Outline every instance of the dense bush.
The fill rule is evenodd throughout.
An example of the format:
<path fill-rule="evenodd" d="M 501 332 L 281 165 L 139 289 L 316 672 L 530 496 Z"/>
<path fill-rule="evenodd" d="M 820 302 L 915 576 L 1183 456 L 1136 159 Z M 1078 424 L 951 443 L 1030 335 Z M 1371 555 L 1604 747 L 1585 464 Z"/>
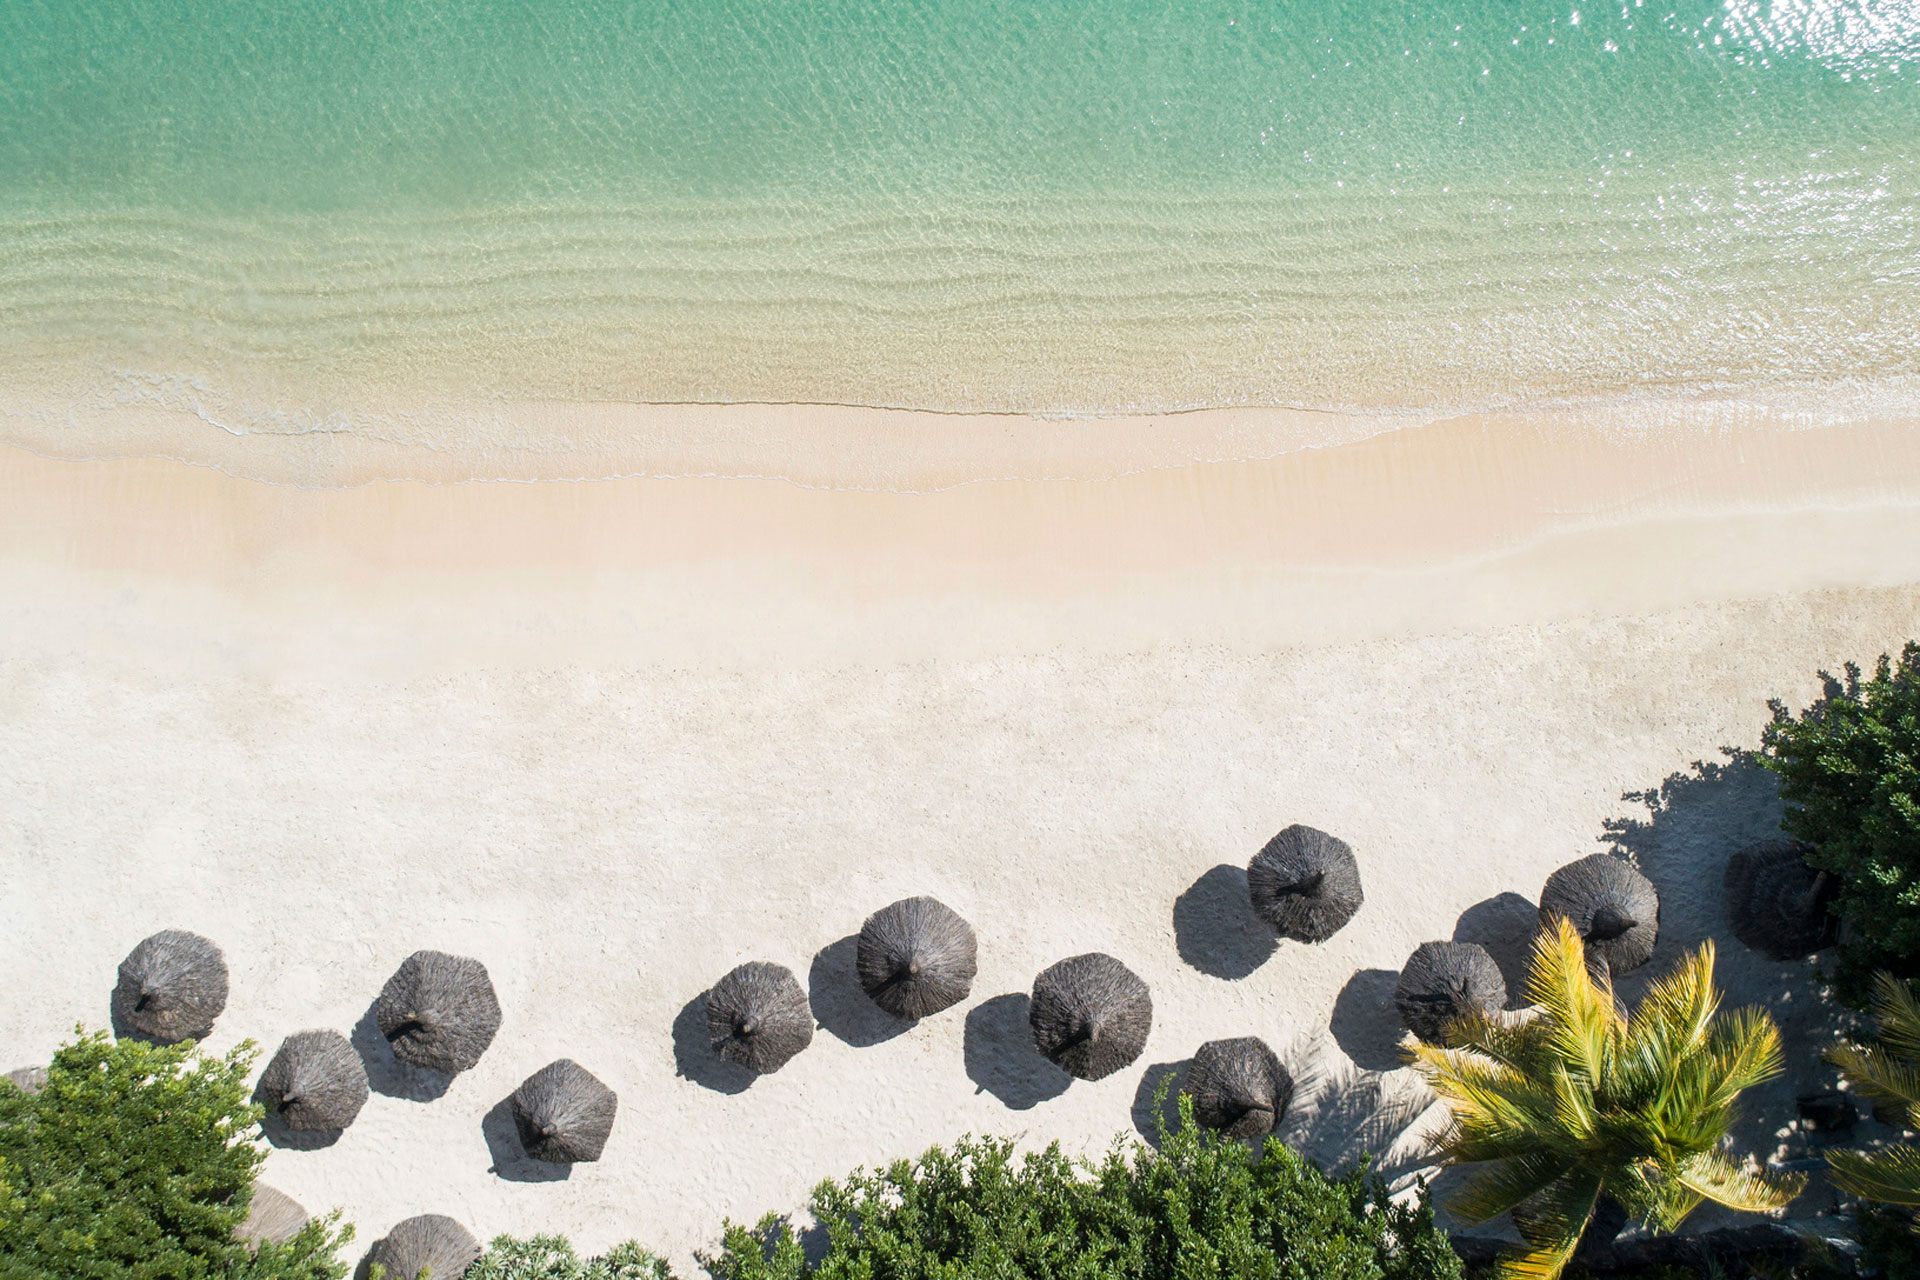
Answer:
<path fill-rule="evenodd" d="M 1778 700 L 1771 704 L 1775 718 L 1764 734 L 1762 763 L 1778 775 L 1788 810 L 1782 828 L 1814 848 L 1810 864 L 1841 878 L 1833 909 L 1850 925 L 1835 976 L 1842 997 L 1857 1005 L 1869 998 L 1872 972 L 1884 969 L 1907 981 L 1920 977 L 1920 643 L 1909 642 L 1896 665 L 1883 654 L 1869 680 L 1849 663 L 1844 683 L 1824 673 L 1825 695 L 1796 719 Z"/>
<path fill-rule="evenodd" d="M 234 1238 L 234 1228 L 245 1218 L 262 1152 L 248 1134 L 260 1114 L 248 1101 L 247 1073 L 254 1053 L 247 1045 L 219 1059 L 201 1055 L 190 1045 L 159 1047 L 95 1034 L 66 1045 L 53 1057 L 44 1089 L 30 1095 L 0 1081 L 0 1280 L 337 1280 L 346 1269 L 333 1255 L 349 1234 L 329 1220 L 312 1223 L 286 1244 L 263 1246 L 257 1254 Z"/>
<path fill-rule="evenodd" d="M 1857 1210 L 1856 1218 L 1861 1250 L 1858 1262 L 1858 1273 L 1884 1280 L 1920 1280 L 1920 1232 L 1909 1212 L 1888 1207 L 1866 1205 Z"/>
<path fill-rule="evenodd" d="M 632 1243 L 622 1244 L 601 1257 L 583 1260 L 563 1237 L 539 1236 L 524 1240 L 503 1236 L 496 1238 L 477 1262 L 465 1272 L 465 1280 L 673 1280 L 671 1271 L 663 1260 Z"/>
<path fill-rule="evenodd" d="M 824 1257 L 810 1265 L 791 1226 L 770 1217 L 753 1230 L 730 1225 L 721 1254 L 704 1260 L 719 1280 L 972 1280 L 1385 1280 L 1459 1280 L 1461 1267 L 1422 1194 L 1410 1205 L 1392 1203 L 1379 1179 L 1362 1171 L 1332 1179 L 1275 1139 L 1259 1150 L 1198 1131 L 1183 1098 L 1180 1129 L 1165 1136 L 1160 1152 L 1136 1142 L 1092 1163 L 1068 1159 L 1057 1146 L 1016 1159 L 1010 1141 L 970 1139 L 880 1171 L 820 1185 L 810 1205 L 827 1236 Z"/>

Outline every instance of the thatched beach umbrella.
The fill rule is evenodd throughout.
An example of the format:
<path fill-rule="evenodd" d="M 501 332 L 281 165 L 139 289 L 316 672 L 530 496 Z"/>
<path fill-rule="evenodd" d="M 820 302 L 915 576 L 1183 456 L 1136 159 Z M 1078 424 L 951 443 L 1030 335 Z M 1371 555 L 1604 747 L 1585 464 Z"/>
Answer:
<path fill-rule="evenodd" d="M 1182 1090 L 1194 1099 L 1194 1119 L 1201 1125 L 1237 1138 L 1261 1138 L 1272 1132 L 1289 1105 L 1294 1089 L 1293 1079 L 1271 1048 L 1257 1036 L 1209 1041 L 1201 1046 L 1187 1070 Z"/>
<path fill-rule="evenodd" d="M 1492 1014 L 1506 1007 L 1507 993 L 1504 980 L 1496 962 L 1482 945 L 1468 942 L 1438 941 L 1424 943 L 1416 949 L 1404 966 L 1393 997 L 1403 1025 L 1424 1042 L 1443 1044 L 1446 1024 L 1473 1010 Z"/>
<path fill-rule="evenodd" d="M 166 1044 L 205 1037 L 226 1005 L 229 989 L 229 972 L 220 948 L 205 937 L 187 931 L 165 930 L 144 939 L 121 963 L 112 1002 L 118 1016 L 141 1034 Z"/>
<path fill-rule="evenodd" d="M 258 1091 L 261 1103 L 291 1129 L 305 1131 L 343 1130 L 354 1121 L 370 1094 L 365 1065 L 346 1037 L 332 1030 L 311 1030 L 293 1034 L 284 1041 L 263 1072 Z"/>
<path fill-rule="evenodd" d="M 5 1078 L 21 1091 L 28 1094 L 37 1094 L 45 1087 L 48 1077 L 47 1067 L 31 1066 L 16 1069 L 7 1073 Z"/>
<path fill-rule="evenodd" d="M 972 928 L 956 913 L 932 897 L 914 897 L 893 903 L 870 916 L 861 929 L 857 945 L 856 970 L 863 989 L 880 1007 L 899 1018 L 916 1019 L 937 1013 L 968 997 L 977 968 L 976 940 Z"/>
<path fill-rule="evenodd" d="M 777 1071 L 812 1042 L 814 1023 L 807 995 L 791 971 L 780 965 L 767 962 L 748 962 L 729 972 L 706 993 L 709 1040 L 714 1052 L 722 1058 L 763 1074 Z"/>
<path fill-rule="evenodd" d="M 559 1059 L 524 1080 L 512 1096 L 511 1109 L 523 1147 L 532 1158 L 554 1163 L 590 1162 L 598 1160 L 609 1136 L 618 1107 L 615 1092 L 571 1059 Z"/>
<path fill-rule="evenodd" d="M 1085 1080 L 1098 1080 L 1132 1063 L 1143 1050 L 1151 1028 L 1152 1006 L 1148 985 L 1116 958 L 1098 952 L 1066 958 L 1038 974 L 1032 990 L 1028 1019 L 1035 1044 L 1040 1052 L 1072 1075 Z"/>
<path fill-rule="evenodd" d="M 257 1251 L 262 1243 L 284 1243 L 298 1233 L 310 1219 L 303 1206 L 275 1188 L 262 1184 L 255 1184 L 246 1218 L 235 1228 L 234 1237 Z"/>
<path fill-rule="evenodd" d="M 1804 859 L 1810 847 L 1790 839 L 1781 838 L 1751 844 L 1731 855 L 1723 880 L 1728 919 L 1734 933 L 1746 945 L 1775 960 L 1797 959 L 1822 949 L 1836 941 L 1838 919 L 1827 908 L 1840 887 L 1837 876 L 1810 868 Z"/>
<path fill-rule="evenodd" d="M 424 1272 L 429 1272 L 432 1280 L 458 1280 L 481 1254 L 481 1246 L 474 1236 L 457 1221 L 444 1215 L 428 1214 L 410 1218 L 398 1224 L 369 1251 L 369 1262 L 384 1268 L 388 1280 L 416 1280 Z"/>
<path fill-rule="evenodd" d="M 408 957 L 384 986 L 376 1005 L 377 1024 L 399 1060 L 410 1065 L 452 1074 L 474 1067 L 491 1042 L 501 1023 L 501 1010 L 487 971 L 479 960 L 424 949 Z"/>
<path fill-rule="evenodd" d="M 1345 842 L 1319 830 L 1296 824 L 1277 833 L 1248 865 L 1248 888 L 1252 910 L 1283 936 L 1310 943 L 1324 942 L 1345 926 L 1365 900 L 1353 851 Z"/>
<path fill-rule="evenodd" d="M 1611 973 L 1624 973 L 1642 965 L 1650 958 L 1657 940 L 1659 903 L 1656 891 L 1644 875 L 1621 858 L 1596 853 L 1562 867 L 1550 875 L 1540 897 L 1539 920 L 1542 928 L 1550 928 L 1555 918 L 1567 918 L 1585 943 L 1589 962 L 1602 962 Z"/>

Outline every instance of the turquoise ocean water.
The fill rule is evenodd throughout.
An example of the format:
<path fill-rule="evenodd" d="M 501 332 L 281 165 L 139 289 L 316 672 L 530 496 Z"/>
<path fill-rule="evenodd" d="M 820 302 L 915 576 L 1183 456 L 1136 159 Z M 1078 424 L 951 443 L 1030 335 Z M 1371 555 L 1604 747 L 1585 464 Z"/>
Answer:
<path fill-rule="evenodd" d="M 1422 409 L 1693 392 L 1871 397 L 1920 373 L 1920 0 L 1463 0 L 1442 6 L 1391 0 L 988 0 L 878 4 L 840 0 L 294 0 L 13 0 L 0 8 L 0 360 L 15 386 L 85 385 L 93 396 L 179 383 L 259 418 L 372 404 L 400 390 L 442 398 L 833 402 L 929 408 L 1088 412 L 1258 404 Z"/>

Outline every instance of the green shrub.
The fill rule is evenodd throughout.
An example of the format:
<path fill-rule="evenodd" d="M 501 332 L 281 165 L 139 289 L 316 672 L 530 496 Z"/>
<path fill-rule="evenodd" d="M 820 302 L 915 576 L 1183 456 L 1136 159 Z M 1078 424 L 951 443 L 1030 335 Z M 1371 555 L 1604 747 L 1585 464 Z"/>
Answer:
<path fill-rule="evenodd" d="M 524 1240 L 503 1235 L 492 1241 L 484 1255 L 465 1273 L 465 1280 L 674 1280 L 666 1261 L 630 1242 L 618 1246 L 603 1256 L 587 1260 L 580 1259 L 568 1241 L 558 1236 L 539 1236 Z"/>
<path fill-rule="evenodd" d="M 1883 654 L 1871 678 L 1863 681 L 1859 667 L 1847 664 L 1844 683 L 1823 672 L 1825 695 L 1796 719 L 1777 699 L 1771 704 L 1774 718 L 1764 735 L 1762 763 L 1779 776 L 1787 810 L 1782 829 L 1813 847 L 1810 864 L 1841 878 L 1834 909 L 1851 927 L 1834 977 L 1841 996 L 1857 1006 L 1870 996 L 1872 972 L 1884 969 L 1909 982 L 1920 975 L 1920 643 L 1908 642 L 1897 665 Z"/>
<path fill-rule="evenodd" d="M 254 1053 L 246 1044 L 220 1059 L 199 1054 L 191 1045 L 161 1047 L 94 1034 L 62 1047 L 53 1058 L 44 1088 L 34 1095 L 0 1084 L 0 1280 L 338 1280 L 346 1268 L 333 1255 L 351 1234 L 330 1219 L 311 1223 L 290 1241 L 253 1252 L 232 1234 L 245 1215 L 263 1153 L 248 1134 L 260 1114 L 250 1103 L 246 1078 Z"/>
<path fill-rule="evenodd" d="M 1332 1179 L 1275 1139 L 1258 1151 L 1199 1131 L 1183 1098 L 1180 1126 L 1157 1151 L 1136 1142 L 1093 1162 L 1071 1160 L 1056 1146 L 1016 1159 L 1010 1141 L 968 1139 L 880 1171 L 820 1184 L 810 1206 L 828 1236 L 824 1258 L 810 1265 L 791 1226 L 771 1217 L 752 1230 L 729 1224 L 721 1254 L 703 1260 L 719 1280 L 974 1280 L 1460 1280 L 1461 1265 L 1434 1221 L 1423 1190 L 1407 1206 L 1391 1203 L 1380 1180 L 1363 1170 Z"/>
<path fill-rule="evenodd" d="M 1908 1212 L 1884 1206 L 1864 1205 L 1855 1213 L 1861 1247 L 1859 1272 L 1884 1280 L 1917 1280 L 1920 1276 L 1920 1234 L 1912 1217 Z"/>

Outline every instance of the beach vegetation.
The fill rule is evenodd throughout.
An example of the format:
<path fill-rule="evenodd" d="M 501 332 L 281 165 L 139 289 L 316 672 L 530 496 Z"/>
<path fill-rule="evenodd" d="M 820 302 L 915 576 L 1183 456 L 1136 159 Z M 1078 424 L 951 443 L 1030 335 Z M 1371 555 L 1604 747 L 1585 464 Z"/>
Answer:
<path fill-rule="evenodd" d="M 624 1243 L 597 1257 L 581 1258 L 567 1239 L 558 1236 L 544 1235 L 523 1239 L 503 1235 L 493 1240 L 483 1254 L 465 1273 L 465 1280 L 673 1280 L 673 1274 L 665 1260 L 632 1242 Z"/>
<path fill-rule="evenodd" d="M 1876 1104 L 1876 1109 L 1900 1126 L 1920 1129 L 1920 1005 L 1908 984 L 1884 973 L 1877 980 L 1872 1010 L 1878 1025 L 1875 1044 L 1842 1044 L 1828 1051 L 1827 1059 L 1840 1068 L 1854 1091 Z M 1920 1147 L 1904 1143 L 1876 1151 L 1830 1151 L 1827 1156 L 1832 1182 L 1843 1191 L 1882 1204 L 1920 1209 Z"/>
<path fill-rule="evenodd" d="M 1672 1231 L 1705 1200 L 1744 1212 L 1780 1210 L 1799 1192 L 1802 1179 L 1753 1167 L 1725 1150 L 1741 1093 L 1780 1072 L 1781 1048 L 1777 1027 L 1760 1009 L 1720 1012 L 1711 942 L 1686 957 L 1672 973 L 1652 985 L 1630 1018 L 1617 1003 L 1609 981 L 1588 968 L 1582 940 L 1567 921 L 1536 939 L 1527 991 L 1538 1012 L 1519 1016 L 1471 1011 L 1450 1025 L 1445 1045 L 1415 1044 L 1408 1050 L 1414 1064 L 1453 1112 L 1440 1144 L 1450 1163 L 1471 1169 L 1470 1179 L 1447 1207 L 1473 1224 L 1509 1213 L 1525 1244 L 1502 1261 L 1500 1274 L 1515 1280 L 1549 1280 L 1562 1274 L 1595 1217 L 1616 1206 L 1654 1230 Z"/>
<path fill-rule="evenodd" d="M 1096 1161 L 1071 1159 L 1056 1145 L 1018 1157 L 1009 1140 L 968 1138 L 882 1169 L 820 1184 L 809 1203 L 818 1226 L 812 1250 L 788 1220 L 769 1217 L 752 1228 L 729 1224 L 720 1253 L 701 1259 L 718 1280 L 858 1280 L 948 1280 L 979 1275 L 1021 1280 L 1211 1280 L 1460 1280 L 1461 1263 L 1436 1225 L 1423 1187 L 1397 1201 L 1367 1168 L 1331 1177 L 1274 1138 L 1257 1147 L 1198 1128 L 1189 1099 L 1181 1099 L 1179 1127 L 1163 1134 L 1158 1148 L 1136 1141 L 1120 1144 Z"/>
<path fill-rule="evenodd" d="M 1808 865 L 1840 878 L 1832 909 L 1848 925 L 1834 976 L 1840 997 L 1858 1006 L 1872 998 L 1874 973 L 1882 970 L 1908 982 L 1920 976 L 1920 642 L 1908 642 L 1897 662 L 1883 654 L 1869 678 L 1849 662 L 1842 680 L 1822 671 L 1824 695 L 1796 717 L 1778 699 L 1771 703 L 1774 719 L 1764 732 L 1761 762 L 1778 776 L 1786 810 L 1782 830 L 1811 846 Z"/>
<path fill-rule="evenodd" d="M 261 1112 L 249 1102 L 248 1074 L 256 1053 L 249 1043 L 219 1057 L 200 1053 L 191 1043 L 163 1046 L 95 1034 L 81 1036 L 55 1052 L 43 1087 L 30 1092 L 0 1080 L 0 1280 L 338 1280 L 347 1268 L 335 1255 L 352 1233 L 333 1217 L 310 1222 L 290 1239 L 253 1248 L 234 1236 L 246 1216 L 263 1154 L 253 1134 Z"/>

